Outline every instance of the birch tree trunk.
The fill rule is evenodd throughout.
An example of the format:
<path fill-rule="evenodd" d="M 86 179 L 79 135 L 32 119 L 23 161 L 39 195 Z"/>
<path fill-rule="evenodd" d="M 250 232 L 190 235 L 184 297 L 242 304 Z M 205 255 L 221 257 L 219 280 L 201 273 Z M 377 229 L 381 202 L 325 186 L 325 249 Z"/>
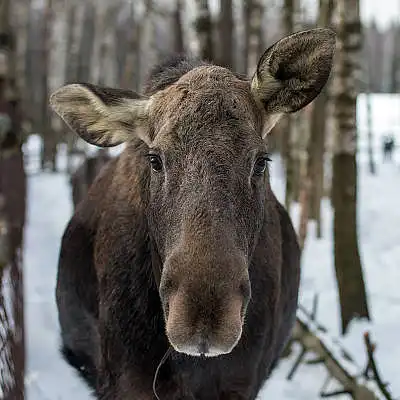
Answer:
<path fill-rule="evenodd" d="M 139 90 L 139 84 L 138 67 L 140 59 L 139 56 L 139 44 L 140 26 L 139 21 L 135 21 L 135 9 L 134 0 L 130 0 L 129 5 L 130 14 L 128 21 L 129 24 L 128 29 L 127 47 L 126 54 L 125 63 L 122 75 L 122 80 L 121 85 L 125 88 L 132 88 L 137 91 Z"/>
<path fill-rule="evenodd" d="M 16 35 L 16 46 L 15 50 L 16 60 L 16 80 L 21 102 L 21 108 L 25 111 L 28 107 L 29 99 L 27 89 L 26 56 L 28 48 L 27 44 L 29 31 L 29 20 L 31 4 L 31 0 L 14 0 L 13 17 Z M 27 120 L 24 112 L 23 120 L 24 128 Z"/>
<path fill-rule="evenodd" d="M 24 400 L 25 343 L 24 336 L 23 283 L 22 249 L 25 214 L 26 181 L 23 163 L 22 147 L 20 97 L 17 88 L 17 80 L 22 77 L 17 73 L 16 41 L 11 22 L 11 9 L 16 5 L 9 0 L 0 0 L 0 123 L 0 327 L 0 391 L 6 399 Z M 7 287 L 6 297 L 2 292 Z M 12 306 L 6 307 L 5 300 Z"/>
<path fill-rule="evenodd" d="M 250 77 L 255 73 L 258 61 L 261 54 L 259 53 L 261 38 L 262 31 L 261 27 L 262 21 L 262 17 L 264 8 L 263 4 L 261 0 L 249 0 L 247 6 L 246 12 L 248 20 L 248 31 L 246 35 L 248 41 L 246 45 L 248 50 L 247 51 L 247 72 Z"/>
<path fill-rule="evenodd" d="M 197 16 L 195 22 L 195 28 L 199 44 L 199 57 L 204 60 L 209 61 L 213 61 L 214 57 L 213 40 L 213 24 L 210 11 L 209 9 L 208 0 L 196 0 L 197 8 Z"/>
<path fill-rule="evenodd" d="M 48 105 L 49 89 L 49 72 L 51 45 L 51 37 L 53 20 L 54 16 L 53 11 L 53 0 L 46 0 L 45 7 L 43 11 L 42 30 L 42 46 L 40 78 L 41 82 L 40 116 L 40 126 L 42 137 L 42 145 L 41 164 L 42 170 L 47 169 L 54 171 L 56 171 L 57 140 L 51 128 L 51 117 Z"/>
<path fill-rule="evenodd" d="M 157 45 L 155 35 L 155 17 L 154 6 L 155 8 L 154 0 L 145 0 L 145 10 L 143 18 L 143 22 L 141 30 L 142 32 L 141 41 L 139 42 L 140 46 L 140 85 L 143 85 L 148 75 L 148 70 L 152 67 L 157 63 L 158 57 Z"/>
<path fill-rule="evenodd" d="M 310 137 L 308 144 L 308 152 L 307 175 L 310 186 L 310 194 L 309 198 L 310 204 L 310 219 L 315 220 L 317 224 L 317 237 L 322 238 L 321 204 L 324 188 L 324 162 L 325 144 L 326 128 L 327 108 L 329 97 L 330 80 L 327 84 L 323 89 L 319 95 L 314 101 L 312 107 Z M 317 25 L 320 27 L 326 27 L 331 24 L 334 7 L 334 0 L 320 0 L 318 21 Z"/>
<path fill-rule="evenodd" d="M 389 89 L 391 93 L 397 93 L 400 89 L 400 42 L 399 44 L 400 38 L 400 30 L 399 21 L 393 28 L 393 47 L 391 64 L 390 87 Z"/>
<path fill-rule="evenodd" d="M 92 2 L 94 0 L 87 0 L 84 4 L 84 12 L 82 24 L 82 28 L 78 52 L 77 74 L 76 79 L 81 82 L 86 82 L 90 81 L 92 74 L 92 61 L 94 48 L 95 34 L 95 28 L 96 10 Z"/>
<path fill-rule="evenodd" d="M 232 0 L 225 0 L 220 3 L 221 8 L 220 13 L 219 29 L 220 49 L 220 56 L 218 61 L 220 65 L 231 69 L 234 68 L 233 55 L 233 43 L 234 45 L 233 37 L 234 33 L 233 12 L 233 4 Z"/>
<path fill-rule="evenodd" d="M 173 44 L 175 53 L 184 53 L 185 49 L 184 42 L 182 15 L 183 4 L 182 0 L 175 0 L 176 2 L 172 20 L 173 22 L 173 37 L 174 41 Z"/>
<path fill-rule="evenodd" d="M 92 81 L 103 86 L 115 86 L 117 82 L 116 75 L 116 54 L 114 51 L 116 47 L 115 39 L 116 33 L 115 29 L 116 23 L 116 18 L 118 11 L 118 2 L 113 3 L 99 3 L 97 7 L 97 22 L 95 28 L 95 42 L 97 45 L 97 54 L 94 55 L 92 60 Z"/>
<path fill-rule="evenodd" d="M 65 83 L 69 83 L 76 82 L 77 80 L 79 57 L 79 41 L 81 29 L 77 29 L 82 26 L 83 11 L 83 7 L 77 5 L 75 0 L 71 0 L 67 2 L 66 9 L 66 52 L 68 59 L 66 60 L 64 72 L 64 79 Z M 65 137 L 67 144 L 67 172 L 70 174 L 73 168 L 73 154 L 76 147 L 77 139 L 77 135 L 64 125 L 63 128 L 64 129 L 63 134 Z"/>
<path fill-rule="evenodd" d="M 339 23 L 337 29 L 338 39 L 336 74 L 334 78 L 334 124 L 335 144 L 333 158 L 333 172 L 332 197 L 334 212 L 334 261 L 341 309 L 342 333 L 346 332 L 350 322 L 354 318 L 369 318 L 368 303 L 358 245 L 357 222 L 357 166 L 356 162 L 357 142 L 356 111 L 356 100 L 358 92 L 357 83 L 360 70 L 360 59 L 362 39 L 359 9 L 359 0 L 338 0 Z"/>
<path fill-rule="evenodd" d="M 376 167 L 374 159 L 373 144 L 373 132 L 372 115 L 371 94 L 368 86 L 368 91 L 366 94 L 366 104 L 367 126 L 367 136 L 368 154 L 368 158 L 369 172 L 373 175 L 377 174 L 376 173 Z"/>
<path fill-rule="evenodd" d="M 293 153 L 292 120 L 291 115 L 286 115 L 282 121 L 283 126 L 282 133 L 282 143 L 281 148 L 283 161 L 285 166 L 286 176 L 285 201 L 285 207 L 290 213 L 290 207 L 294 199 L 294 183 L 295 175 L 293 157 Z M 283 15 L 283 25 L 286 36 L 294 31 L 294 22 L 295 0 L 284 0 Z"/>

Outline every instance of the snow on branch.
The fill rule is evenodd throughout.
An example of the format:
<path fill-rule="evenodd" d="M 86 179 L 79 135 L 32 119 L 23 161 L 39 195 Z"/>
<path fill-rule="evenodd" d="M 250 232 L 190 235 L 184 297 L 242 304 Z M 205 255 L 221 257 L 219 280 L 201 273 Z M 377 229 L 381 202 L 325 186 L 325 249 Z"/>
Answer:
<path fill-rule="evenodd" d="M 388 388 L 388 384 L 383 382 L 378 370 L 374 356 L 374 352 L 376 347 L 371 341 L 369 333 L 364 333 L 364 341 L 366 346 L 367 358 L 367 366 L 363 369 L 357 366 L 350 354 L 343 347 L 339 341 L 330 337 L 326 328 L 316 322 L 317 297 L 315 298 L 313 310 L 311 313 L 299 306 L 297 318 L 292 337 L 292 342 L 298 342 L 301 347 L 301 351 L 286 379 L 291 380 L 298 369 L 303 364 L 323 364 L 328 372 L 328 377 L 320 391 L 320 398 L 333 398 L 345 394 L 349 395 L 356 400 L 395 400 Z M 332 379 L 337 381 L 341 386 L 341 390 L 331 391 L 327 391 L 327 386 Z M 317 357 L 310 360 L 306 360 L 307 354 L 313 354 Z"/>

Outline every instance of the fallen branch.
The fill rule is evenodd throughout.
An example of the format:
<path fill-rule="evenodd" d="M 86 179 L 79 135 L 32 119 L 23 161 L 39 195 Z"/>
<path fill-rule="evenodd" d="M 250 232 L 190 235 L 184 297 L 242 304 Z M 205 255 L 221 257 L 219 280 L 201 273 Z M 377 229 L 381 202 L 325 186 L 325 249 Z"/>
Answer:
<path fill-rule="evenodd" d="M 288 375 L 287 379 L 292 379 L 299 367 L 305 364 L 312 365 L 323 364 L 328 372 L 328 377 L 320 392 L 320 397 L 325 398 L 331 398 L 346 394 L 350 395 L 354 400 L 394 400 L 387 388 L 389 386 L 383 382 L 378 372 L 373 355 L 375 347 L 370 341 L 369 334 L 365 334 L 364 338 L 368 355 L 368 364 L 366 369 L 360 373 L 361 369 L 355 362 L 351 356 L 338 341 L 330 338 L 325 328 L 316 322 L 316 303 L 315 301 L 313 312 L 309 314 L 304 308 L 299 307 L 296 323 L 292 336 L 292 341 L 300 343 L 301 351 Z M 333 391 L 327 391 L 327 385 L 331 379 L 336 380 L 343 388 Z M 314 354 L 314 358 L 310 360 L 305 357 L 310 354 Z"/>

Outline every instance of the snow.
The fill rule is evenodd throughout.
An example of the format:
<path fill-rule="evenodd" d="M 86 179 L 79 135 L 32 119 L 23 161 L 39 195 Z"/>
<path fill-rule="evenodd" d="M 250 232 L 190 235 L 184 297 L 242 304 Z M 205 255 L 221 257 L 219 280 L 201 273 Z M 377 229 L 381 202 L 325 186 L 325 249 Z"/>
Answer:
<path fill-rule="evenodd" d="M 25 283 L 27 358 L 26 388 L 28 400 L 85 400 L 90 398 L 90 393 L 75 372 L 61 358 L 58 351 L 59 343 L 59 329 L 54 295 L 60 238 L 72 211 L 68 179 L 65 174 L 36 173 L 37 161 L 36 157 L 28 157 L 28 215 L 25 240 Z M 400 358 L 400 345 L 397 337 L 400 326 L 400 305 L 398 261 L 400 257 L 400 223 L 400 208 L 397 203 L 400 196 L 399 176 L 400 168 L 396 163 L 382 163 L 379 153 L 377 176 L 369 175 L 364 156 L 359 159 L 359 210 L 360 246 L 372 318 L 372 322 L 358 321 L 352 323 L 349 334 L 339 340 L 355 359 L 360 372 L 365 365 L 365 354 L 362 334 L 367 330 L 371 332 L 372 340 L 377 343 L 376 358 L 384 380 L 390 382 L 393 393 L 398 396 L 400 392 L 397 362 Z M 302 305 L 310 310 L 315 292 L 319 295 L 318 321 L 329 329 L 329 334 L 339 338 L 339 309 L 334 275 L 332 243 L 332 213 L 328 201 L 323 202 L 323 240 L 315 240 L 314 226 L 310 224 L 309 234 L 304 251 L 300 299 Z M 323 366 L 302 365 L 290 383 L 286 378 L 299 351 L 298 346 L 294 346 L 294 350 L 289 359 L 283 359 L 271 378 L 264 387 L 259 399 L 305 400 L 316 399 L 326 378 Z M 282 167 L 278 157 L 274 157 L 271 167 L 271 183 L 279 199 L 283 199 L 284 188 Z M 32 136 L 25 147 L 31 153 L 41 147 L 37 137 Z M 65 166 L 65 148 L 61 147 L 59 166 Z M 295 206 L 292 211 L 293 222 L 297 225 L 299 210 Z"/>

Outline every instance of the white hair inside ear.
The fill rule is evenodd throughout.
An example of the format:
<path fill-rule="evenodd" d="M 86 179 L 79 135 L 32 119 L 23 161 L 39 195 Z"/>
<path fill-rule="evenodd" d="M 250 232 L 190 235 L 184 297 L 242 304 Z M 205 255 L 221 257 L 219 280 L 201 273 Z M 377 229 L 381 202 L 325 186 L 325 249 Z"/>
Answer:
<path fill-rule="evenodd" d="M 266 137 L 273 128 L 279 121 L 283 115 L 283 113 L 277 113 L 275 114 L 267 115 L 265 118 L 264 126 L 263 127 L 262 138 L 265 139 Z"/>

